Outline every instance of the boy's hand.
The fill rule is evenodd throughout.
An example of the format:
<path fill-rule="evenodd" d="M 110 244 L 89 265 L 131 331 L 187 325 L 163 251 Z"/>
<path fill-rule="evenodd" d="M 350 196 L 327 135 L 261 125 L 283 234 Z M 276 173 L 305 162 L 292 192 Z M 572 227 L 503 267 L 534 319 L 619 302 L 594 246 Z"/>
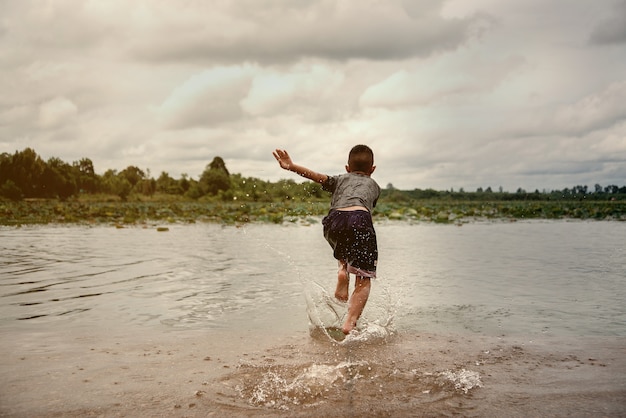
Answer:
<path fill-rule="evenodd" d="M 290 170 L 290 169 L 293 165 L 293 163 L 289 155 L 286 150 L 284 150 L 276 149 L 273 153 L 273 155 L 279 163 L 280 167 L 286 170 Z"/>
<path fill-rule="evenodd" d="M 319 183 L 323 183 L 328 177 L 327 175 L 321 174 L 299 165 L 294 164 L 289 155 L 285 150 L 276 149 L 273 153 L 281 168 L 294 172 L 306 178 Z"/>

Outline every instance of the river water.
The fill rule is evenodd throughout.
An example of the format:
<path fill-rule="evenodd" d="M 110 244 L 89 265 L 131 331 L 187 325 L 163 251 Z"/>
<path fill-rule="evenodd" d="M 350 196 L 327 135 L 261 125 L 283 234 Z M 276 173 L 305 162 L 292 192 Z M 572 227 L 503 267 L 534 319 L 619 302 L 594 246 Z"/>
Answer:
<path fill-rule="evenodd" d="M 377 277 L 357 333 L 340 342 L 331 329 L 340 323 L 346 307 L 332 299 L 337 265 L 322 235 L 320 222 L 271 225 L 222 226 L 213 224 L 169 225 L 167 231 L 158 232 L 156 226 L 117 228 L 109 226 L 42 226 L 0 229 L 0 329 L 2 333 L 0 415 L 27 416 L 35 414 L 86 415 L 206 416 L 210 414 L 310 416 L 313 410 L 321 414 L 392 416 L 539 414 L 620 415 L 625 412 L 626 293 L 626 222 L 534 222 L 472 223 L 461 226 L 396 222 L 377 224 L 380 257 Z M 535 388 L 561 381 L 558 396 L 547 389 L 538 394 Z M 577 404 L 581 392 L 598 401 Z M 521 402 L 511 393 L 520 393 L 529 401 Z M 511 372 L 516 376 L 515 390 L 511 391 Z M 87 401 L 76 393 L 94 393 Z"/>

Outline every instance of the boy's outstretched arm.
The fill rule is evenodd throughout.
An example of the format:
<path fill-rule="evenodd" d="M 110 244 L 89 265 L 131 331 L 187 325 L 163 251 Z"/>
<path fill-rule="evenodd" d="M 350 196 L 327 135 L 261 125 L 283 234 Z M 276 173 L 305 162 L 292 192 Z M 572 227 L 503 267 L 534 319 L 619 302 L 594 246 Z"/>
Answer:
<path fill-rule="evenodd" d="M 291 159 L 289 155 L 286 150 L 277 149 L 272 153 L 282 168 L 294 172 L 302 176 L 318 183 L 322 183 L 326 180 L 328 176 L 324 174 L 318 173 L 305 167 L 295 164 Z"/>

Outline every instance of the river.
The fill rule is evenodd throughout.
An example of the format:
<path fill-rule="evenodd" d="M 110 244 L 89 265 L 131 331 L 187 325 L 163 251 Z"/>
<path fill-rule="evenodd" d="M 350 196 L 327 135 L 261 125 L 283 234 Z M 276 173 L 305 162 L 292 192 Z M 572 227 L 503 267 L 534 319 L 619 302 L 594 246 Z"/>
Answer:
<path fill-rule="evenodd" d="M 0 229 L 0 330 L 2 337 L 0 416 L 62 415 L 185 416 L 235 415 L 338 416 L 544 415 L 622 416 L 626 411 L 626 344 L 626 222 L 475 222 L 460 226 L 389 221 L 376 226 L 380 251 L 378 272 L 357 333 L 339 341 L 330 329 L 339 323 L 346 307 L 332 299 L 337 265 L 317 223 L 253 224 L 240 227 L 211 224 L 167 225 L 167 231 L 157 231 L 156 225 L 119 228 L 108 226 L 40 226 Z"/>

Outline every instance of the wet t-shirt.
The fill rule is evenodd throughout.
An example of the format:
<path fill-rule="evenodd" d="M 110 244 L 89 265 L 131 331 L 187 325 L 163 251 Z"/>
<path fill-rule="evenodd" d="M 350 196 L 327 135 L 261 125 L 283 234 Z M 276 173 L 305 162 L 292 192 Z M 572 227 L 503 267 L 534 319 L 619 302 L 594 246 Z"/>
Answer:
<path fill-rule="evenodd" d="M 328 176 L 326 181 L 322 183 L 322 189 L 332 193 L 331 205 L 330 210 L 339 209 L 354 206 L 362 206 L 366 208 L 371 212 L 376 205 L 381 190 L 377 183 L 370 177 L 366 175 L 357 173 L 346 173 L 335 176 Z"/>

